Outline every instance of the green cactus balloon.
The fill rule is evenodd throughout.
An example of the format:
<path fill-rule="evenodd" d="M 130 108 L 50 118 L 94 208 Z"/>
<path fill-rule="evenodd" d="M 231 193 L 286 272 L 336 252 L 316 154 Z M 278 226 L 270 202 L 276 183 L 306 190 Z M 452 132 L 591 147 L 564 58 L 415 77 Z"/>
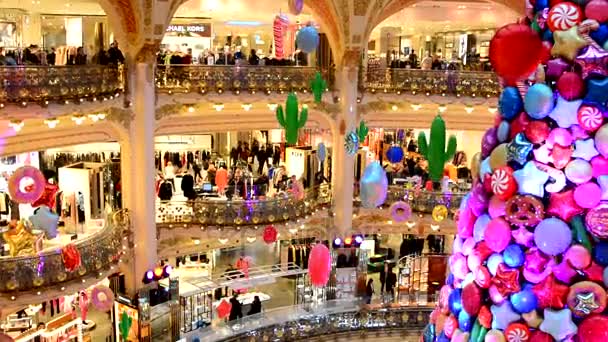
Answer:
<path fill-rule="evenodd" d="M 130 329 L 132 325 L 132 318 L 128 315 L 126 311 L 123 311 L 120 318 L 119 327 L 120 334 L 122 338 L 123 341 L 128 341 L 129 333 Z"/>
<path fill-rule="evenodd" d="M 308 114 L 308 110 L 306 105 L 302 105 L 302 110 L 298 118 L 298 101 L 296 96 L 294 93 L 290 93 L 287 98 L 285 106 L 285 113 L 281 105 L 278 106 L 276 112 L 276 116 L 279 123 L 285 130 L 286 142 L 293 145 L 298 143 L 298 133 L 299 129 L 304 127 L 306 123 Z"/>
<path fill-rule="evenodd" d="M 363 120 L 361 120 L 359 126 L 356 131 L 360 142 L 363 143 L 368 135 L 369 129 Z"/>
<path fill-rule="evenodd" d="M 310 82 L 310 84 L 314 98 L 315 103 L 321 103 L 323 94 L 327 88 L 327 84 L 326 82 L 322 77 L 320 72 L 317 72 L 314 79 Z"/>
<path fill-rule="evenodd" d="M 429 166 L 429 176 L 431 180 L 438 182 L 442 180 L 445 163 L 452 158 L 456 151 L 456 137 L 452 135 L 449 139 L 446 151 L 446 129 L 445 122 L 438 114 L 432 122 L 430 133 L 430 140 L 428 143 L 424 132 L 420 132 L 418 139 L 419 152 L 427 159 Z"/>

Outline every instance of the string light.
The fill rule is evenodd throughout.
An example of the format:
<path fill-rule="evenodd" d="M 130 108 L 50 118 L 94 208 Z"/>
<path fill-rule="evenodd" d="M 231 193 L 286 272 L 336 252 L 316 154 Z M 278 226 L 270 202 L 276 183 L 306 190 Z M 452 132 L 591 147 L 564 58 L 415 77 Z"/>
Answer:
<path fill-rule="evenodd" d="M 193 113 L 195 110 L 193 106 L 189 106 L 188 108 L 188 112 Z"/>
<path fill-rule="evenodd" d="M 394 111 L 397 111 L 398 110 L 398 106 L 396 105 L 394 105 L 390 108 Z"/>
<path fill-rule="evenodd" d="M 55 118 L 51 118 L 53 119 L 45 119 L 44 122 L 50 129 L 55 128 L 59 123 L 60 122 L 59 119 Z"/>
<path fill-rule="evenodd" d="M 19 132 L 24 126 L 24 122 L 21 120 L 11 120 L 9 123 L 9 127 L 11 127 L 15 132 Z"/>
<path fill-rule="evenodd" d="M 278 106 L 276 103 L 270 103 L 269 102 L 268 107 L 271 111 L 275 111 Z"/>
<path fill-rule="evenodd" d="M 497 111 L 497 107 L 493 106 L 489 106 L 491 107 L 488 107 L 488 111 L 492 114 L 495 114 Z"/>

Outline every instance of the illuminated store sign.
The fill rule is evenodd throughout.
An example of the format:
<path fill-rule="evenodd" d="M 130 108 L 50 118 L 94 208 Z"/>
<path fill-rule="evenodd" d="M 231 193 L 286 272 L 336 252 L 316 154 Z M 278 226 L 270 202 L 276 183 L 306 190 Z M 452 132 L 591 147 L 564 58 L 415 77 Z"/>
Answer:
<path fill-rule="evenodd" d="M 194 24 L 190 25 L 168 25 L 166 32 L 171 35 L 184 36 L 194 36 L 207 37 L 211 37 L 211 24 Z"/>

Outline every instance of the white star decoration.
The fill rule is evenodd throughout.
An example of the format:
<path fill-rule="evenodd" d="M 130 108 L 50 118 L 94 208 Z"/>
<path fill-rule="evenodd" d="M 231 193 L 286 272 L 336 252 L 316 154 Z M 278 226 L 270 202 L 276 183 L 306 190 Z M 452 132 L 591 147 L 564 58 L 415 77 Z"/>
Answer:
<path fill-rule="evenodd" d="M 540 330 L 549 334 L 557 341 L 561 341 L 577 333 L 577 327 L 572 320 L 572 312 L 567 308 L 560 310 L 544 309 L 544 319 L 540 326 Z"/>
<path fill-rule="evenodd" d="M 559 95 L 556 105 L 553 110 L 550 114 L 549 117 L 557 122 L 558 125 L 563 128 L 569 128 L 570 126 L 578 124 L 577 114 L 579 108 L 582 103 L 582 100 L 568 101 L 563 98 Z"/>
<path fill-rule="evenodd" d="M 584 140 L 576 140 L 575 144 L 575 148 L 572 154 L 572 158 L 580 158 L 589 161 L 600 153 L 596 150 L 593 139 L 589 138 Z"/>

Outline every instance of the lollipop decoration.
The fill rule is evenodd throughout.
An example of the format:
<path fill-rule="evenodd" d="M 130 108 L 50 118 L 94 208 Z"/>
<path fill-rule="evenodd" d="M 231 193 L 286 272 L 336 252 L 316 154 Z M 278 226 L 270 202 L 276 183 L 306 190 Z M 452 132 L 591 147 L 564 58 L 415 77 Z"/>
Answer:
<path fill-rule="evenodd" d="M 475 183 L 470 194 L 465 197 L 458 216 L 458 233 L 449 263 L 451 274 L 441 292 L 449 295 L 447 311 L 445 303 L 439 305 L 433 320 L 436 330 L 433 341 L 526 341 L 530 342 L 573 341 L 608 341 L 607 286 L 608 282 L 608 117 L 605 113 L 608 102 L 608 52 L 602 46 L 608 47 L 608 2 L 603 0 L 575 1 L 531 0 L 527 7 L 529 24 L 512 24 L 498 30 L 490 45 L 490 60 L 505 87 L 499 100 L 499 112 L 494 125 L 483 135 L 480 158 L 475 163 Z M 547 82 L 537 82 L 531 87 L 523 83 L 539 64 L 546 69 Z M 552 36 L 555 43 L 552 48 L 554 59 L 545 62 L 543 54 L 547 49 L 540 40 L 550 41 Z"/>

